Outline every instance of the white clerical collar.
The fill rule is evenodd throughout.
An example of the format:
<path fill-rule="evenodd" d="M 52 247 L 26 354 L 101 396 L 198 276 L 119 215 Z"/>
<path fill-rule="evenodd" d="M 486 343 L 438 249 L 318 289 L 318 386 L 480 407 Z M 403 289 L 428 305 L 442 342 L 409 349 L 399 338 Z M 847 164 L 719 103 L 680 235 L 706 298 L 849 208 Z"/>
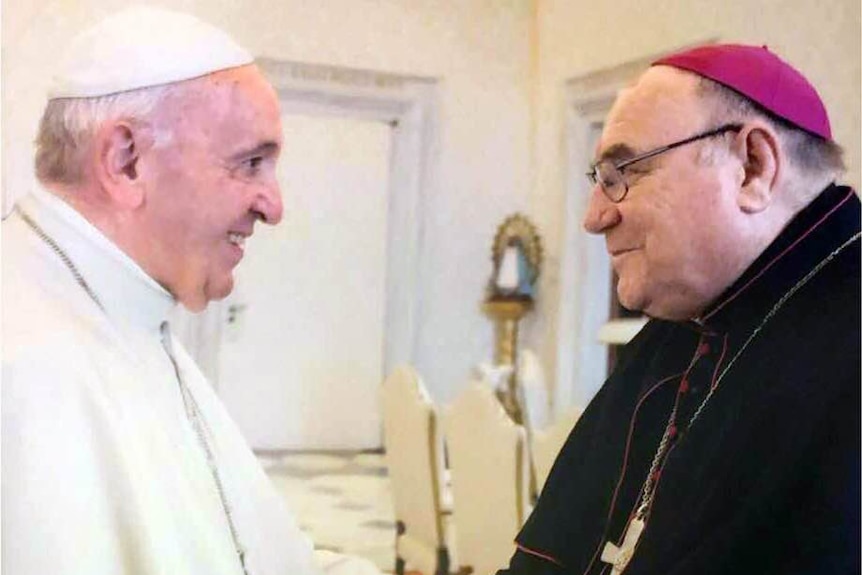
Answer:
<path fill-rule="evenodd" d="M 54 194 L 36 187 L 30 195 L 19 200 L 19 205 L 67 255 L 94 292 L 111 320 L 117 319 L 148 329 L 157 330 L 176 303 L 175 299 L 134 261 L 77 211 Z"/>

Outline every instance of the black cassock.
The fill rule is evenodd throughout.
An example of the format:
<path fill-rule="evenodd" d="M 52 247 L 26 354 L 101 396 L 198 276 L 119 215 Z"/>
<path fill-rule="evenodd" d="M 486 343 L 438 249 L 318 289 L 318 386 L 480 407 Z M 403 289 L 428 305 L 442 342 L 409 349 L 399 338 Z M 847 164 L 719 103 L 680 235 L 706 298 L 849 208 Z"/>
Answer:
<path fill-rule="evenodd" d="M 677 414 L 668 453 L 655 479 L 657 486 L 645 529 L 624 572 L 628 575 L 783 574 L 859 573 L 860 565 L 860 313 L 860 241 L 860 203 L 852 189 L 832 185 L 803 210 L 699 322 L 679 323 L 652 320 L 621 354 L 618 366 L 587 408 L 560 453 L 536 507 L 517 538 L 518 548 L 508 568 L 497 575 L 610 574 L 612 566 L 599 558 L 606 543 L 621 543 L 675 403 Z M 689 429 L 691 419 L 713 386 L 715 390 Z M 796 291 L 775 311 L 776 303 L 796 286 Z M 823 262 L 819 270 L 802 286 L 796 285 Z"/>

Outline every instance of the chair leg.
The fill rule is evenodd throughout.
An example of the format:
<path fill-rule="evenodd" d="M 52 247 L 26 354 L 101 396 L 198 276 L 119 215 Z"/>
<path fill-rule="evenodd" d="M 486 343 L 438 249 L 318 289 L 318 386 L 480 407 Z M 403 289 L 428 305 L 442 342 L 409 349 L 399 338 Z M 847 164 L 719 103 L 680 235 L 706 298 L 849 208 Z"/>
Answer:
<path fill-rule="evenodd" d="M 405 561 L 399 554 L 399 542 L 400 538 L 406 531 L 406 526 L 404 522 L 400 520 L 396 520 L 396 528 L 395 547 L 396 551 L 395 570 L 395 575 L 405 575 Z"/>
<path fill-rule="evenodd" d="M 448 550 L 445 546 L 441 546 L 438 550 L 437 557 L 437 569 L 435 575 L 450 575 L 449 568 L 450 570 L 450 560 Z"/>

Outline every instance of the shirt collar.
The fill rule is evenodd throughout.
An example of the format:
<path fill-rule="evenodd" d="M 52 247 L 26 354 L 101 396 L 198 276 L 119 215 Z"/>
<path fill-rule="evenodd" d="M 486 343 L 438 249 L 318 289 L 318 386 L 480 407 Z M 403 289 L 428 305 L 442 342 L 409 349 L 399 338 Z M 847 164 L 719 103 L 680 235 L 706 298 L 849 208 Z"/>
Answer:
<path fill-rule="evenodd" d="M 172 295 L 150 277 L 141 267 L 77 211 L 57 196 L 40 188 L 35 188 L 31 194 L 19 200 L 19 206 L 66 254 L 98 298 L 111 321 L 118 321 L 149 330 L 158 330 L 176 303 Z"/>

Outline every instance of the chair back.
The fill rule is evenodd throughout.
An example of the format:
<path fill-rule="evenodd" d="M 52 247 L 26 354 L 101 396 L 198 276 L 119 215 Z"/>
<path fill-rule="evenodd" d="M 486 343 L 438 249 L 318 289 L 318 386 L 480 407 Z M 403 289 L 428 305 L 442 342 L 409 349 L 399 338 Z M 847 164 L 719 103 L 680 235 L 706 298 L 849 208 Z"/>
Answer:
<path fill-rule="evenodd" d="M 402 366 L 396 368 L 384 381 L 381 394 L 384 429 L 385 458 L 388 466 L 395 515 L 398 523 L 398 553 L 410 566 L 428 574 L 436 573 L 441 548 L 445 550 L 445 536 L 442 516 L 441 491 L 443 472 L 442 443 L 436 411 L 418 374 L 411 367 Z"/>
<path fill-rule="evenodd" d="M 443 415 L 452 479 L 453 501 L 453 520 L 456 534 L 455 543 L 459 565 L 472 568 L 473 575 L 491 575 L 506 566 L 514 550 L 514 538 L 526 518 L 528 499 L 528 474 L 525 430 L 511 420 L 488 385 L 473 380 Z"/>

